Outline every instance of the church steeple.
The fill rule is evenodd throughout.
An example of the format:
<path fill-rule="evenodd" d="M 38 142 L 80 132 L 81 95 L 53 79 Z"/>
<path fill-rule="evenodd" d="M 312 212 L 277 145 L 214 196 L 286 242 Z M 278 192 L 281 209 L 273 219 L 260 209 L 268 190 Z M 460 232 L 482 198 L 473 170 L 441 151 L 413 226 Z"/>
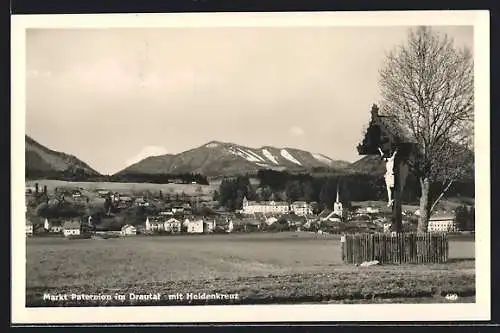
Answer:
<path fill-rule="evenodd" d="M 340 217 L 344 216 L 343 215 L 343 209 L 341 201 L 340 203 L 339 188 L 339 184 L 337 184 L 337 193 L 336 200 L 333 206 L 334 206 L 334 213 Z"/>

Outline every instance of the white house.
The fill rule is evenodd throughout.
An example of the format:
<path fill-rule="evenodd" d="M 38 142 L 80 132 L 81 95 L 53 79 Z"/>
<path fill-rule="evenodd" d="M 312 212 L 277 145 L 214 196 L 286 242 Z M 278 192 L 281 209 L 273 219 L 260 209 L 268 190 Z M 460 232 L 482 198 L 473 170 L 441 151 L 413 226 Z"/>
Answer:
<path fill-rule="evenodd" d="M 130 225 L 126 224 L 128 225 L 124 225 L 121 229 L 121 232 L 120 232 L 122 236 L 131 235 L 135 235 L 137 234 L 137 230 L 135 226 Z"/>
<path fill-rule="evenodd" d="M 33 224 L 30 222 L 32 221 L 26 220 L 26 235 L 28 236 L 32 236 L 33 234 Z"/>
<path fill-rule="evenodd" d="M 172 207 L 171 211 L 175 214 L 176 213 L 180 213 L 184 212 L 184 207 L 180 206 L 175 206 L 177 207 Z"/>
<path fill-rule="evenodd" d="M 153 217 L 148 217 L 146 218 L 145 227 L 146 231 L 150 232 L 155 231 L 161 231 L 165 230 L 165 222 L 162 218 L 158 219 Z"/>
<path fill-rule="evenodd" d="M 458 231 L 458 229 L 455 222 L 455 218 L 453 215 L 445 214 L 437 214 L 430 217 L 428 225 L 428 232 L 453 232 Z"/>
<path fill-rule="evenodd" d="M 56 221 L 55 222 L 51 222 L 46 218 L 45 217 L 44 223 L 44 227 L 45 231 L 53 233 L 58 233 L 63 231 L 63 228 L 60 222 Z"/>
<path fill-rule="evenodd" d="M 165 231 L 174 233 L 182 231 L 181 230 L 181 225 L 182 225 L 181 221 L 174 218 L 171 218 L 164 222 L 164 229 Z"/>
<path fill-rule="evenodd" d="M 72 235 L 80 235 L 81 233 L 81 223 L 78 221 L 65 221 L 63 225 L 63 233 L 65 237 Z"/>
<path fill-rule="evenodd" d="M 209 233 L 214 231 L 216 226 L 216 221 L 214 220 L 206 220 L 204 221 L 203 222 L 203 232 L 205 232 Z"/>
<path fill-rule="evenodd" d="M 312 206 L 308 203 L 303 201 L 296 201 L 291 204 L 291 211 L 293 211 L 296 215 L 300 216 L 311 215 L 313 214 Z"/>
<path fill-rule="evenodd" d="M 61 224 L 59 223 L 51 223 L 51 225 L 49 231 L 50 232 L 55 233 L 59 233 L 63 231 L 63 228 Z"/>
<path fill-rule="evenodd" d="M 103 197 L 105 197 L 110 194 L 110 191 L 103 189 L 98 189 L 97 192 L 98 196 Z"/>
<path fill-rule="evenodd" d="M 267 218 L 265 222 L 266 222 L 267 225 L 271 225 L 278 221 L 278 219 L 276 217 L 272 216 L 268 218 Z"/>
<path fill-rule="evenodd" d="M 143 197 L 138 197 L 137 199 L 136 197 L 135 204 L 138 206 L 144 207 L 148 207 L 149 206 L 149 202 Z"/>
<path fill-rule="evenodd" d="M 233 221 L 231 219 L 228 223 L 226 232 L 227 231 L 229 233 L 231 233 L 233 231 L 234 227 Z"/>
<path fill-rule="evenodd" d="M 193 220 L 186 219 L 184 222 L 184 224 L 187 228 L 187 232 L 190 233 L 203 233 L 204 229 L 204 223 L 203 219 L 199 219 Z"/>
<path fill-rule="evenodd" d="M 380 212 L 381 211 L 377 208 L 373 207 L 368 206 L 370 207 L 366 207 L 366 213 L 371 214 L 376 214 Z"/>
<path fill-rule="evenodd" d="M 113 203 L 114 202 L 119 202 L 120 198 L 120 194 L 115 192 L 116 193 L 111 194 L 110 197 Z"/>

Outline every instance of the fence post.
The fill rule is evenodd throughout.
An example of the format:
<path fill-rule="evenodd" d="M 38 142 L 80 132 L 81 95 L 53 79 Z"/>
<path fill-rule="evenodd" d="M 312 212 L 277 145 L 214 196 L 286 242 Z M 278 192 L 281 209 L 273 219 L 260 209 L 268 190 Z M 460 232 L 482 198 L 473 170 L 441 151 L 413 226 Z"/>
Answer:
<path fill-rule="evenodd" d="M 370 234 L 345 234 L 341 236 L 341 258 L 344 263 L 359 263 L 366 261 L 377 260 L 382 263 L 393 264 L 400 264 L 411 263 L 415 264 L 436 263 L 443 263 L 447 261 L 449 250 L 447 234 L 413 233 L 387 234 Z"/>

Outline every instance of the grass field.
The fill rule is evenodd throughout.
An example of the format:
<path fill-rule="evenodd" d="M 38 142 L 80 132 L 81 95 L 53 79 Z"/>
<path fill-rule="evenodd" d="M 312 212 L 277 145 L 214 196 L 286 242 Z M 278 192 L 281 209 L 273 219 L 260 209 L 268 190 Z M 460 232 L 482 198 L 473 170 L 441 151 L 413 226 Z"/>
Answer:
<path fill-rule="evenodd" d="M 391 299 L 397 302 L 428 299 L 436 301 L 443 300 L 442 294 L 453 292 L 463 296 L 463 300 L 473 298 L 475 290 L 474 249 L 473 240 L 450 240 L 450 263 L 439 265 L 376 266 L 365 268 L 343 265 L 340 258 L 340 244 L 338 236 L 303 233 L 280 233 L 276 234 L 203 235 L 160 237 L 137 237 L 102 240 L 68 240 L 60 238 L 31 238 L 27 240 L 27 306 L 64 306 L 136 304 L 137 301 L 85 303 L 69 301 L 55 304 L 42 301 L 43 293 L 76 293 L 160 293 L 165 296 L 159 301 L 150 301 L 143 304 L 152 305 L 178 304 L 168 299 L 168 294 L 194 292 L 239 294 L 240 299 L 234 303 L 342 302 L 371 300 L 376 303 Z"/>
<path fill-rule="evenodd" d="M 140 192 L 144 191 L 159 192 L 160 190 L 165 193 L 170 193 L 172 194 L 185 192 L 184 193 L 189 196 L 200 195 L 206 196 L 211 198 L 215 189 L 219 186 L 211 185 L 185 184 L 163 184 L 141 183 L 130 183 L 108 182 L 73 182 L 57 180 L 31 180 L 26 182 L 26 186 L 33 186 L 37 182 L 42 189 L 45 184 L 49 192 L 52 192 L 56 187 L 81 188 L 88 191 L 94 191 L 98 189 L 104 189 L 125 194 L 130 194 L 134 192 Z M 201 188 L 201 193 L 196 192 Z"/>

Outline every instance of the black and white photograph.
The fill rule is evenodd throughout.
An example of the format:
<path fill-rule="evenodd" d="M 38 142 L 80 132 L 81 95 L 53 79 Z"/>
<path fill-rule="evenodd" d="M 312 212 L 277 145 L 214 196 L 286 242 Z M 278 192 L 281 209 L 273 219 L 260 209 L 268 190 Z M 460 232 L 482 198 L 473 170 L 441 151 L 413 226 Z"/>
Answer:
<path fill-rule="evenodd" d="M 454 320 L 489 319 L 489 36 L 488 13 L 479 11 L 445 12 L 260 13 L 13 16 L 12 205 L 13 314 L 22 322 L 220 322 L 231 321 Z"/>

